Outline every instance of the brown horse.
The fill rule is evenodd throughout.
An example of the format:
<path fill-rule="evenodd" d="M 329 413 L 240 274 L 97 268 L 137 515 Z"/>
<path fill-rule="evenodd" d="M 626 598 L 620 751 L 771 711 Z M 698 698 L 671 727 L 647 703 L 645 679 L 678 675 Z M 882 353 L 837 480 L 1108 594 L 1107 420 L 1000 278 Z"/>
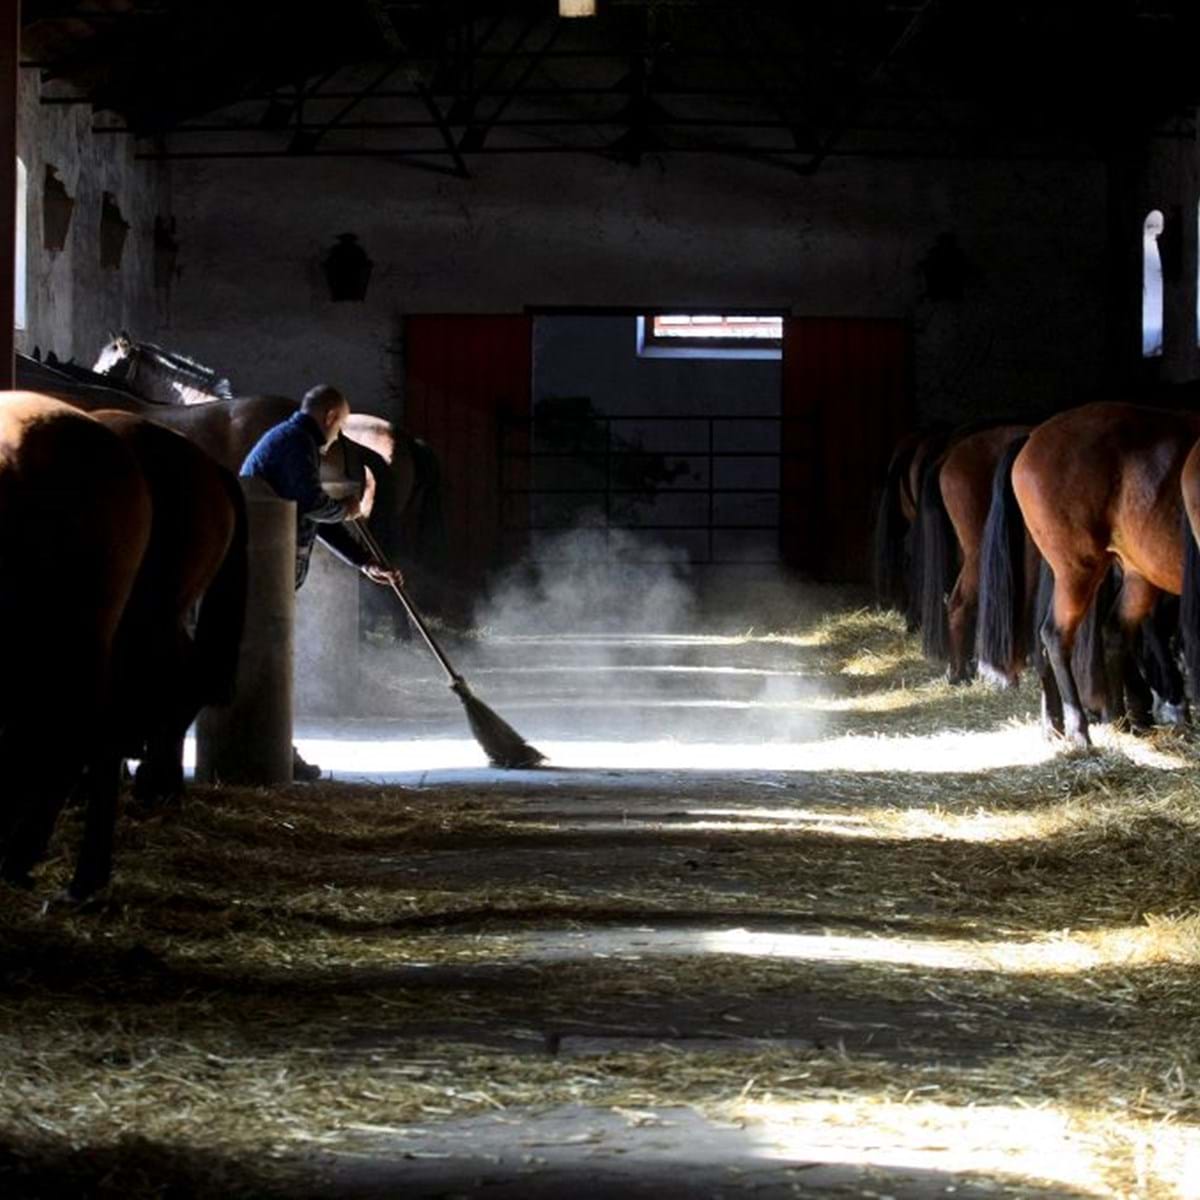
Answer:
<path fill-rule="evenodd" d="M 1089 744 L 1087 720 L 1070 662 L 1077 631 L 1113 563 L 1121 567 L 1121 582 L 1113 613 L 1113 633 L 1104 639 L 1107 671 L 1112 695 L 1109 708 L 1118 713 L 1127 699 L 1130 719 L 1136 726 L 1149 723 L 1150 694 L 1130 652 L 1134 638 L 1162 592 L 1180 595 L 1184 590 L 1182 470 L 1200 432 L 1200 415 L 1101 402 L 1064 412 L 1037 427 L 1011 463 L 1011 488 L 1025 526 L 1054 576 L 1050 609 L 1039 630 L 1045 653 L 1042 677 L 1044 724 L 1080 746 Z M 988 568 L 1012 575 L 1002 556 L 1011 553 L 1011 539 L 996 538 L 988 551 L 997 558 Z"/>
<path fill-rule="evenodd" d="M 926 474 L 920 498 L 920 535 L 921 625 L 926 656 L 948 663 L 948 679 L 953 684 L 969 682 L 975 673 L 973 662 L 979 595 L 982 540 L 992 495 L 992 479 L 997 465 L 1008 446 L 1029 432 L 1029 425 L 1001 424 L 953 436 L 950 447 L 932 464 Z"/>
<path fill-rule="evenodd" d="M 910 632 L 919 624 L 918 608 L 919 582 L 916 578 L 913 560 L 912 532 L 917 515 L 922 476 L 927 467 L 944 449 L 949 431 L 941 425 L 908 433 L 897 443 L 889 462 L 877 509 L 873 540 L 873 572 L 876 602 L 880 608 L 896 610 L 905 614 Z"/>
<path fill-rule="evenodd" d="M 327 483 L 368 489 L 369 526 L 390 557 L 436 569 L 444 549 L 445 534 L 440 499 L 440 475 L 435 455 L 418 439 L 408 437 L 382 418 L 354 413 L 347 424 L 346 435 L 322 460 L 322 479 Z M 218 399 L 195 405 L 165 405 L 108 385 L 111 379 L 69 364 L 48 365 L 18 355 L 17 366 L 20 381 L 88 412 L 108 408 L 141 414 L 189 438 L 227 468 L 236 472 L 250 449 L 265 431 L 295 413 L 297 405 L 288 398 L 271 396 Z"/>
<path fill-rule="evenodd" d="M 0 876 L 23 884 L 42 851 L 63 802 L 86 770 L 87 823 L 72 887 L 76 895 L 85 895 L 110 854 L 120 763 L 115 717 L 114 654 L 119 628 L 151 537 L 152 508 L 147 483 L 131 451 L 111 430 L 66 404 L 29 392 L 0 393 L 0 620 L 6 633 L 4 686 L 0 691 L 0 774 L 3 802 L 0 806 Z"/>
<path fill-rule="evenodd" d="M 1189 451 L 1181 471 L 1181 493 L 1185 516 L 1183 532 L 1184 574 L 1179 624 L 1185 664 L 1193 695 L 1200 690 L 1200 440 Z"/>
<path fill-rule="evenodd" d="M 296 411 L 296 402 L 283 396 L 233 396 L 231 382 L 197 361 L 149 343 L 136 342 L 125 332 L 114 334 L 101 352 L 90 379 L 94 383 L 112 382 L 133 392 L 151 408 L 143 410 L 155 420 L 188 436 L 235 472 L 260 435 Z M 440 497 L 440 473 L 435 456 L 423 442 L 402 432 L 393 423 L 371 414 L 355 413 L 348 420 L 340 443 L 322 459 L 322 477 L 325 482 L 369 487 L 370 505 L 364 505 L 372 532 L 390 557 L 436 569 L 443 553 L 445 536 Z M 75 370 L 76 377 L 89 374 Z"/>
<path fill-rule="evenodd" d="M 176 798 L 183 789 L 182 753 L 186 731 L 204 704 L 227 703 L 232 696 L 246 603 L 247 543 L 244 499 L 235 475 L 185 438 L 146 419 L 122 412 L 100 411 L 94 417 L 115 433 L 134 454 L 149 485 L 154 513 L 151 538 L 118 635 L 116 689 L 124 751 L 141 760 L 134 789 L 139 798 L 148 803 Z M 189 616 L 199 603 L 194 635 L 188 632 Z"/>

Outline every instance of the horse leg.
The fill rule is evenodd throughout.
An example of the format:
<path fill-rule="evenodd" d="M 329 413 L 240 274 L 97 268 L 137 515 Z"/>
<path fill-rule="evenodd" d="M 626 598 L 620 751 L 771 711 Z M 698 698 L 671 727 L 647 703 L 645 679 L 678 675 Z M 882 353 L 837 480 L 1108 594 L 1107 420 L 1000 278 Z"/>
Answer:
<path fill-rule="evenodd" d="M 1160 593 L 1150 616 L 1142 622 L 1136 639 L 1138 662 L 1150 686 L 1153 698 L 1153 711 L 1156 722 L 1166 726 L 1181 727 L 1187 724 L 1189 715 L 1185 684 L 1172 644 L 1173 631 L 1178 628 L 1180 621 L 1180 598 L 1166 593 Z"/>
<path fill-rule="evenodd" d="M 25 737 L 15 728 L 0 740 L 0 759 L 4 764 L 5 790 L 9 797 L 0 819 L 0 877 L 17 887 L 32 887 L 31 871 L 44 857 L 58 817 L 82 767 L 76 755 L 63 755 L 62 747 L 46 746 L 40 749 L 37 731 L 27 730 Z"/>
<path fill-rule="evenodd" d="M 1072 671 L 1079 689 L 1083 707 L 1094 719 L 1109 723 L 1119 720 L 1125 715 L 1124 682 L 1122 672 L 1118 611 L 1120 586 L 1118 569 L 1114 567 L 1106 573 L 1077 632 L 1071 660 Z"/>
<path fill-rule="evenodd" d="M 88 795 L 83 839 L 78 854 L 75 873 L 68 889 L 68 897 L 75 902 L 81 902 L 106 885 L 111 878 L 121 759 L 114 751 L 107 750 L 96 755 L 88 768 Z"/>
<path fill-rule="evenodd" d="M 178 801 L 183 796 L 184 786 L 182 761 L 185 732 L 177 729 L 157 730 L 147 741 L 145 757 L 139 766 L 135 776 L 134 795 L 138 802 L 147 809 L 152 809 Z"/>
<path fill-rule="evenodd" d="M 950 659 L 948 676 L 950 684 L 963 684 L 971 682 L 975 673 L 971 655 L 975 642 L 979 586 L 979 562 L 974 556 L 965 559 L 948 601 Z"/>
<path fill-rule="evenodd" d="M 1043 712 L 1049 715 L 1053 728 L 1074 745 L 1080 747 L 1091 746 L 1087 720 L 1071 668 L 1071 655 L 1076 633 L 1106 569 L 1102 564 L 1098 571 L 1056 572 L 1051 610 L 1041 628 L 1041 638 L 1046 654 L 1048 670 L 1053 676 L 1061 706 L 1061 725 L 1053 720 L 1055 705 L 1045 691 L 1043 697 Z"/>
<path fill-rule="evenodd" d="M 1041 686 L 1041 725 L 1044 736 L 1048 739 L 1062 736 L 1064 732 L 1064 717 L 1062 700 L 1048 652 L 1044 651 L 1037 659 L 1038 673 Z"/>
<path fill-rule="evenodd" d="M 1115 612 L 1114 630 L 1109 636 L 1113 644 L 1112 655 L 1115 675 L 1121 681 L 1129 723 L 1134 731 L 1144 732 L 1153 725 L 1153 696 L 1132 651 L 1139 628 L 1153 611 L 1159 592 L 1144 577 L 1127 570 L 1124 577 Z"/>

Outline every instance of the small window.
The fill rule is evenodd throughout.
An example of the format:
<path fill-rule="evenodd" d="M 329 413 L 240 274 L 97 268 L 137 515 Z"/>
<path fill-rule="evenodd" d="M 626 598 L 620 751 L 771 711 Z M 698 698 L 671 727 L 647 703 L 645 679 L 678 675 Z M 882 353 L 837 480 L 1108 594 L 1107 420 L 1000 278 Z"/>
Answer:
<path fill-rule="evenodd" d="M 783 316 L 776 314 L 728 314 L 655 314 L 638 318 L 638 354 L 648 357 L 741 358 L 779 359 L 782 352 Z"/>
<path fill-rule="evenodd" d="M 27 248 L 26 244 L 27 230 L 26 210 L 27 206 L 27 170 L 22 160 L 18 156 L 16 165 L 17 179 L 15 222 L 15 277 L 14 300 L 14 325 L 17 330 L 24 331 L 26 327 L 27 313 Z"/>
<path fill-rule="evenodd" d="M 1163 213 L 1156 209 L 1147 214 L 1143 227 L 1143 344 L 1142 349 L 1143 357 L 1161 357 L 1163 350 L 1163 278 L 1159 239 L 1165 228 Z"/>

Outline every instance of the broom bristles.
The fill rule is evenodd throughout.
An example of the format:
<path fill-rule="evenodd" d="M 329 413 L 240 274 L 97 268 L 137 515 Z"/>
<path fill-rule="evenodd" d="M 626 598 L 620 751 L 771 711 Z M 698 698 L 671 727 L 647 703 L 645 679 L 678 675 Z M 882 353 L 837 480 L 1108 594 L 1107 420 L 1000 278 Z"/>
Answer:
<path fill-rule="evenodd" d="M 508 769 L 533 768 L 545 761 L 545 756 L 529 744 L 506 722 L 488 706 L 474 695 L 465 681 L 460 678 L 450 685 L 463 704 L 470 727 L 476 739 L 484 750 L 492 766 Z"/>

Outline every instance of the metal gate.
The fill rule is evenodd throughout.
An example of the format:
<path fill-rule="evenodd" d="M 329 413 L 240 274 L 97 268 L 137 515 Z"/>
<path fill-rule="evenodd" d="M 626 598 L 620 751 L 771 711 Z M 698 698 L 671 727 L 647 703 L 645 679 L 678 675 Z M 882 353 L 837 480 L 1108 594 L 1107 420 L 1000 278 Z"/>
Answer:
<path fill-rule="evenodd" d="M 556 536 L 582 528 L 604 531 L 603 544 L 611 554 L 617 546 L 628 561 L 648 561 L 684 553 L 692 564 L 779 565 L 789 516 L 805 507 L 792 502 L 809 487 L 787 487 L 787 480 L 807 477 L 815 445 L 812 416 L 632 414 L 612 415 L 589 412 L 582 418 L 501 417 L 498 468 L 504 546 L 508 559 L 521 552 L 539 562 L 555 557 Z M 804 448 L 784 452 L 784 444 Z"/>

